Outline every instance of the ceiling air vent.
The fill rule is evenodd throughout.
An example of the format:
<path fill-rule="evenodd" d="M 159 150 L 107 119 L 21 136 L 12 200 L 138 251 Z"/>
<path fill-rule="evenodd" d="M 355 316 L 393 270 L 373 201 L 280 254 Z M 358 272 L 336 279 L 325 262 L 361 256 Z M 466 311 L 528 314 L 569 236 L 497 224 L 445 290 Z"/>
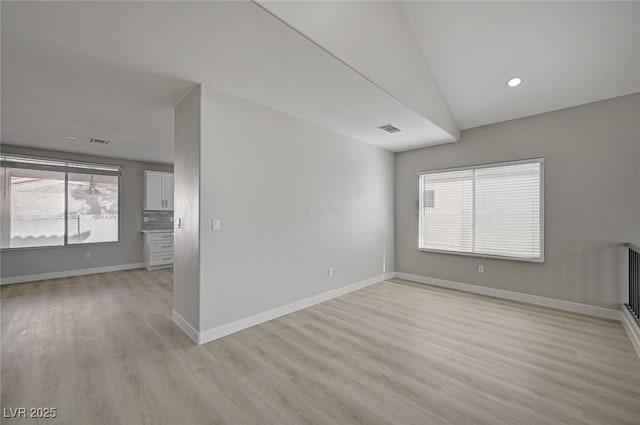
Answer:
<path fill-rule="evenodd" d="M 89 140 L 91 144 L 92 143 L 96 144 L 105 145 L 109 144 L 109 141 L 101 139 L 92 138 Z"/>
<path fill-rule="evenodd" d="M 378 128 L 389 133 L 393 133 L 400 132 L 401 130 L 393 125 L 389 124 L 385 124 L 387 125 L 378 126 Z"/>

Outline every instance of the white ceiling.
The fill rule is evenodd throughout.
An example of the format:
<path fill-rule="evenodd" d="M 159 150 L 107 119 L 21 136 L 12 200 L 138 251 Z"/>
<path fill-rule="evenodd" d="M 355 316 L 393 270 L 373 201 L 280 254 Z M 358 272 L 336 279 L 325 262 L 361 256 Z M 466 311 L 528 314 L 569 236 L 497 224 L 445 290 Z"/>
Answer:
<path fill-rule="evenodd" d="M 448 109 L 461 129 L 549 111 L 640 91 L 640 2 L 428 2 L 324 4 L 291 7 L 241 2 L 0 2 L 2 47 L 2 142 L 75 152 L 162 162 L 173 162 L 173 108 L 198 82 L 208 85 L 346 135 L 396 152 L 455 140 L 458 134 Z M 391 122 L 404 130 L 390 136 L 375 127 Z M 516 89 L 507 88 L 505 81 L 514 74 L 524 77 L 524 83 Z M 106 147 L 87 144 L 89 136 L 113 141 Z M 78 136 L 78 141 L 67 140 L 68 135 Z"/>
<path fill-rule="evenodd" d="M 260 0 L 260 5 L 265 8 L 304 35 L 379 86 L 407 106 L 429 119 L 451 135 L 453 139 L 459 140 L 459 130 L 421 49 L 403 14 L 403 10 L 399 2 L 378 1 L 373 2 L 351 1 L 278 1 Z"/>
<path fill-rule="evenodd" d="M 434 74 L 460 128 L 464 129 L 559 109 L 640 91 L 640 2 L 519 2 L 403 2 L 405 15 L 415 33 Z M 511 89 L 506 86 L 507 79 L 515 74 L 525 79 L 521 86 Z"/>
<path fill-rule="evenodd" d="M 203 83 L 357 139 L 394 151 L 456 140 L 451 135 L 255 4 L 248 2 L 2 2 L 2 142 L 22 145 L 152 161 L 169 162 L 173 161 L 173 107 L 196 83 Z M 402 128 L 402 133 L 388 134 L 376 127 L 390 123 Z M 95 146 L 86 142 L 90 136 L 112 141 L 108 146 Z M 67 135 L 78 136 L 78 141 L 66 140 Z"/>

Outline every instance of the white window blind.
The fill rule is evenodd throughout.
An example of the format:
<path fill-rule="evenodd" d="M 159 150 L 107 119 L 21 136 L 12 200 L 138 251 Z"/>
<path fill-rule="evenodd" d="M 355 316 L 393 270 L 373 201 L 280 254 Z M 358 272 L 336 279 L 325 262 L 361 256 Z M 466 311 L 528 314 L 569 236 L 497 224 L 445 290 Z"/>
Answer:
<path fill-rule="evenodd" d="M 468 252 L 472 252 L 473 246 L 473 170 L 465 170 L 422 175 L 423 187 L 421 199 L 422 248 Z"/>
<path fill-rule="evenodd" d="M 419 249 L 536 261 L 543 261 L 543 213 L 543 159 L 522 161 L 420 173 L 419 220 Z"/>
<path fill-rule="evenodd" d="M 91 163 L 68 160 L 47 158 L 33 157 L 18 155 L 0 153 L 0 166 L 4 168 L 14 168 L 55 171 L 68 172 L 86 173 L 106 175 L 121 175 L 123 167 L 115 165 Z"/>

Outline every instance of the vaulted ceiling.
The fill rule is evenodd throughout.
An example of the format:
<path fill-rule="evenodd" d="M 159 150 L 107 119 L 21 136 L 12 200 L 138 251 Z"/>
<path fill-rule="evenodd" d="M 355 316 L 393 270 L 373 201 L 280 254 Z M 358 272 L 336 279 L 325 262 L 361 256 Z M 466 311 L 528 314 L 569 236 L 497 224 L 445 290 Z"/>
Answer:
<path fill-rule="evenodd" d="M 638 3 L 441 2 L 97 2 L 1 2 L 2 142 L 37 147 L 161 162 L 173 161 L 173 107 L 200 82 L 356 139 L 393 151 L 456 142 L 462 129 L 640 91 Z M 524 83 L 513 90 L 504 83 L 513 74 L 524 77 Z M 91 136 L 112 141 L 105 147 L 86 143 Z M 403 131 L 389 134 L 376 127 L 391 123 Z"/>
<path fill-rule="evenodd" d="M 405 15 L 416 37 L 460 128 L 464 129 L 565 108 L 640 91 L 640 2 L 576 1 L 544 2 L 480 2 L 403 2 Z M 524 78 L 521 86 L 511 89 L 504 84 L 512 75 Z"/>

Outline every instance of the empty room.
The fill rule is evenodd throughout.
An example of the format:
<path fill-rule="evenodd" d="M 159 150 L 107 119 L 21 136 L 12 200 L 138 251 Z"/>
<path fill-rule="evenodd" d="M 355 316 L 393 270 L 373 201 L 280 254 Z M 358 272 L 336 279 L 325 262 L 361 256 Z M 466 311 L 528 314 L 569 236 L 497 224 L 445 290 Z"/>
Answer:
<path fill-rule="evenodd" d="M 349 425 L 640 425 L 640 2 L 578 1 L 557 2 L 515 1 L 0 1 L 0 344 L 1 424 L 143 425 Z"/>

